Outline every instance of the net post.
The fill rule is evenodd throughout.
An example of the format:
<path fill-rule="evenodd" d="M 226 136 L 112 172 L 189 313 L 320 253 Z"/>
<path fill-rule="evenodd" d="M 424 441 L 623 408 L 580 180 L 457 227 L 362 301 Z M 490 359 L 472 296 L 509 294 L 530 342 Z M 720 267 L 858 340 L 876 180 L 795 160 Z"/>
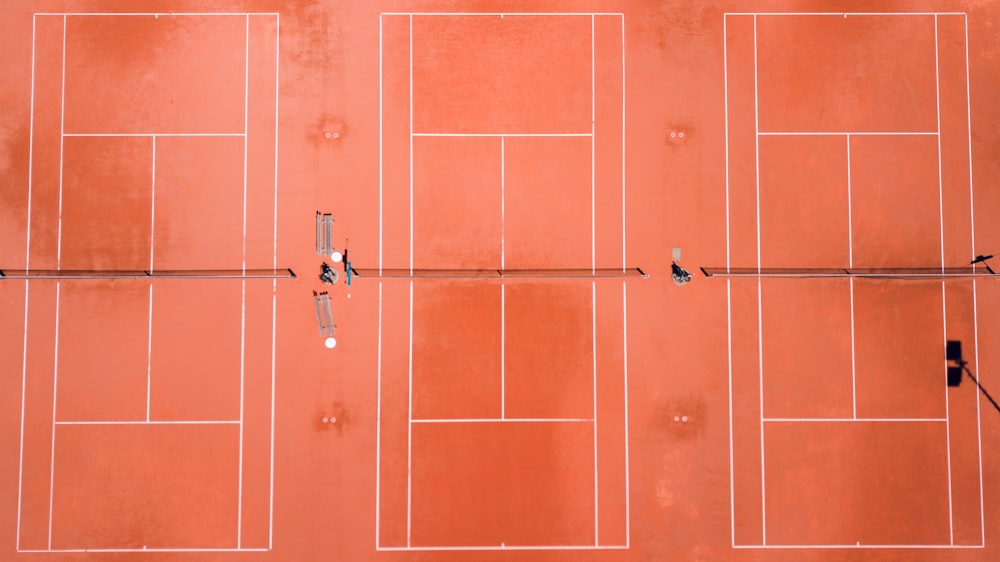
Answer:
<path fill-rule="evenodd" d="M 290 268 L 287 269 L 287 271 L 290 279 L 297 279 L 297 276 L 294 271 Z"/>
<path fill-rule="evenodd" d="M 2 271 L 4 270 L 0 270 L 0 279 L 6 278 L 6 274 Z"/>

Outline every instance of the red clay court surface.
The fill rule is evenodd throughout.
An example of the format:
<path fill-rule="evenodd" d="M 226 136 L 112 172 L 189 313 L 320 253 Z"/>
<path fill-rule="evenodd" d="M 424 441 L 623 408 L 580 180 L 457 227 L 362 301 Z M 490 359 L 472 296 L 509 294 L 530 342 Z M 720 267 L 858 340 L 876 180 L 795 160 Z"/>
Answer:
<path fill-rule="evenodd" d="M 697 278 L 681 288 L 670 280 L 671 249 L 680 247 L 685 268 L 952 267 L 1000 250 L 997 86 L 996 3 L 984 2 L 868 2 L 860 14 L 843 2 L 497 2 L 33 2 L 14 0 L 0 10 L 3 121 L 0 130 L 0 270 L 131 270 L 292 268 L 298 279 L 0 279 L 1 560 L 46 560 L 984 561 L 997 560 L 1000 413 L 967 377 L 958 387 L 946 386 L 945 342 L 956 339 L 984 389 L 1000 395 L 1000 283 L 987 277 L 941 280 Z M 323 287 L 312 234 L 315 211 L 333 212 L 335 248 L 348 242 L 355 267 L 477 269 L 644 268 L 649 278 L 374 279 Z M 338 346 L 326 350 L 317 329 L 312 290 L 330 291 Z"/>

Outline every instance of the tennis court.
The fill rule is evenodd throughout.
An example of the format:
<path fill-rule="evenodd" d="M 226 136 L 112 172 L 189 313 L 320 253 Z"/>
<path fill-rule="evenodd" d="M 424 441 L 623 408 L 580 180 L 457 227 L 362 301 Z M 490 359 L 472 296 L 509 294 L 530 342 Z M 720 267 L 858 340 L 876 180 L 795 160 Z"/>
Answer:
<path fill-rule="evenodd" d="M 990 560 L 996 557 L 996 408 L 1000 290 L 989 255 L 999 250 L 995 113 L 991 92 L 1000 81 L 990 26 L 998 8 L 973 2 L 871 5 L 862 13 L 820 1 L 803 13 L 773 2 L 453 2 L 269 2 L 31 3 L 19 0 L 2 8 L 6 122 L 0 129 L 0 276 L 3 476 L 0 547 L 11 560 L 296 560 L 322 557 L 349 560 Z M 671 261 L 694 274 L 689 284 L 671 280 Z M 319 280 L 324 260 L 337 270 Z"/>

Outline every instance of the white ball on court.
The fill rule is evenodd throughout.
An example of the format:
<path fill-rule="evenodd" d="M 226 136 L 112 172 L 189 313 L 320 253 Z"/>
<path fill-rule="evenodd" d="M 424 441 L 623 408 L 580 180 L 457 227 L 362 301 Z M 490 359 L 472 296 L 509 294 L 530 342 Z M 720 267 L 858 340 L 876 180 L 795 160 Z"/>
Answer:
<path fill-rule="evenodd" d="M 341 262 L 343 258 L 343 254 L 341 252 L 335 251 L 331 254 L 331 258 L 333 262 L 337 263 Z"/>
<path fill-rule="evenodd" d="M 326 348 L 332 349 L 336 346 L 336 342 L 335 338 L 331 337 L 327 337 L 324 343 L 325 343 Z"/>

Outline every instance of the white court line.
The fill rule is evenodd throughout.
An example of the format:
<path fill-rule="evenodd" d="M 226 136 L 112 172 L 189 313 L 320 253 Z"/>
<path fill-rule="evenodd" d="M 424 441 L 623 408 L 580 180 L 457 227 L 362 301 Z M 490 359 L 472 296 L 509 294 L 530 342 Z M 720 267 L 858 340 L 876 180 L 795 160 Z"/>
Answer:
<path fill-rule="evenodd" d="M 593 133 L 512 133 L 508 132 L 500 133 L 456 133 L 438 132 L 434 133 L 424 132 L 420 133 L 414 132 L 410 134 L 415 137 L 511 137 L 591 137 Z"/>
<path fill-rule="evenodd" d="M 52 549 L 53 502 L 54 494 L 54 468 L 56 437 L 56 415 L 58 382 L 59 334 L 60 288 L 60 282 L 56 281 L 56 312 L 54 342 L 53 390 L 52 413 L 52 434 L 50 456 L 50 477 L 49 498 L 48 521 L 48 535 L 47 548 Z"/>
<path fill-rule="evenodd" d="M 435 418 L 411 419 L 410 423 L 416 424 L 420 423 L 427 424 L 468 423 L 593 423 L 595 420 L 591 418 L 515 418 L 506 417 L 502 418 Z"/>
<path fill-rule="evenodd" d="M 891 544 L 803 544 L 801 545 L 735 545 L 733 549 L 784 549 L 788 550 L 803 549 L 919 549 L 979 549 L 984 548 L 984 545 L 976 545 L 968 546 L 964 545 L 934 544 Z"/>
<path fill-rule="evenodd" d="M 27 336 L 28 310 L 29 286 L 29 281 L 25 279 L 25 325 L 22 370 L 22 378 L 20 432 L 19 451 L 18 484 L 17 518 L 16 527 L 16 548 L 20 549 L 20 530 L 22 503 L 23 467 L 24 441 L 24 422 L 26 390 Z"/>
<path fill-rule="evenodd" d="M 735 546 L 735 507 L 733 437 L 733 401 L 732 378 L 732 333 L 731 310 L 731 279 L 726 279 L 727 294 L 727 343 L 729 430 L 730 508 L 731 538 L 731 546 Z M 728 17 L 724 15 L 723 20 L 724 97 L 724 135 L 725 157 L 725 206 L 726 228 L 726 262 L 727 272 L 730 268 L 730 167 L 729 144 L 728 91 L 728 33 L 727 29 Z"/>
<path fill-rule="evenodd" d="M 624 441 L 625 451 L 625 510 L 626 532 L 626 549 L 629 545 L 630 541 L 630 488 L 629 465 L 629 409 L 628 396 L 629 392 L 628 375 L 628 351 L 627 328 L 627 293 L 626 284 L 623 280 L 622 284 L 623 296 L 623 363 L 624 409 L 625 431 Z"/>
<path fill-rule="evenodd" d="M 938 135 L 937 136 L 938 173 L 939 193 L 939 216 L 941 267 L 943 273 L 945 266 L 945 251 L 943 209 L 943 169 L 940 131 L 941 130 L 939 43 L 939 36 L 938 16 L 934 15 L 935 74 L 936 114 Z M 954 545 L 954 533 L 950 433 L 949 390 L 947 379 L 947 360 L 944 361 L 945 379 L 944 395 L 946 426 L 946 445 L 947 453 L 946 458 L 948 481 L 949 531 L 950 544 Z M 941 282 L 943 334 L 944 344 L 947 345 L 947 322 L 946 289 L 944 281 Z"/>
<path fill-rule="evenodd" d="M 376 446 L 375 529 L 375 549 L 380 548 L 380 518 L 381 496 L 380 492 L 381 440 L 381 399 L 382 365 L 382 303 L 383 287 L 381 279 L 378 283 L 378 306 L 377 365 L 376 379 L 377 385 Z M 383 154 L 383 49 L 383 17 L 380 13 L 379 20 L 379 169 L 378 254 L 379 272 L 381 276 L 383 266 L 383 177 L 384 173 Z"/>
<path fill-rule="evenodd" d="M 948 479 L 949 532 L 950 542 L 953 546 L 954 540 L 953 504 L 952 493 L 952 480 L 951 457 L 950 434 L 949 389 L 947 382 L 947 360 L 944 361 L 945 373 L 945 405 L 946 447 L 947 451 L 946 460 Z M 941 281 L 942 301 L 943 336 L 945 347 L 947 344 L 947 324 L 946 301 L 946 294 L 945 283 Z"/>
<path fill-rule="evenodd" d="M 380 13 L 379 22 L 379 180 L 378 191 L 379 195 L 378 226 L 378 253 L 379 273 L 381 277 L 383 267 L 383 171 L 384 167 L 383 160 L 383 54 L 383 18 Z M 376 546 L 378 545 L 377 528 L 376 526 Z"/>
<path fill-rule="evenodd" d="M 967 134 L 968 144 L 969 174 L 970 219 L 972 253 L 973 259 L 976 254 L 975 229 L 974 200 L 972 158 L 971 119 L 970 75 L 968 47 L 968 26 L 967 15 L 964 19 L 965 43 L 965 70 L 967 101 Z M 973 265 L 974 270 L 977 266 Z"/>
<path fill-rule="evenodd" d="M 65 91 L 66 33 L 66 18 L 64 15 L 63 21 L 61 71 L 60 126 L 59 157 L 59 181 L 57 242 L 57 269 L 61 269 L 61 244 L 63 189 L 64 163 L 64 143 Z"/>
<path fill-rule="evenodd" d="M 165 552 L 180 553 L 213 552 L 264 552 L 270 549 L 260 548 L 148 548 L 144 549 L 128 548 L 69 548 L 65 549 L 32 549 L 18 550 L 19 553 L 134 553 Z"/>
<path fill-rule="evenodd" d="M 623 384 L 625 433 L 624 437 L 625 459 L 625 524 L 626 529 L 625 545 L 627 549 L 630 545 L 630 511 L 629 412 L 628 392 L 629 394 L 628 371 L 627 305 L 627 293 L 626 284 L 623 280 L 622 284 L 623 298 Z M 622 102 L 622 134 L 621 138 L 622 148 L 621 158 L 622 204 L 622 272 L 626 270 L 626 160 L 625 156 L 626 136 L 626 113 L 625 28 L 624 15 L 620 13 L 622 54 Z"/>
<path fill-rule="evenodd" d="M 760 426 L 761 472 L 761 493 L 762 543 L 766 545 L 766 504 L 764 426 L 763 381 L 763 360 L 762 311 L 762 283 L 759 277 L 757 281 L 758 347 Z M 759 134 L 755 134 L 755 155 L 756 219 L 757 269 L 760 273 L 761 265 L 760 216 Z M 754 94 L 755 116 L 755 133 L 759 133 L 758 88 L 758 77 L 757 18 L 755 14 L 753 21 L 754 41 L 753 49 L 754 55 Z"/>
<path fill-rule="evenodd" d="M 412 421 L 413 417 L 412 400 L 413 390 L 412 385 L 413 379 L 412 370 L 413 328 L 413 280 L 409 284 L 409 326 L 408 349 L 408 396 L 407 453 L 407 491 L 406 532 L 407 546 L 411 546 L 412 490 Z M 409 139 L 410 150 L 409 159 L 409 182 L 410 186 L 409 203 L 410 218 L 409 222 L 410 270 L 411 277 L 413 272 L 413 208 L 414 204 L 413 187 L 414 180 L 413 171 L 414 166 L 413 159 L 413 21 L 412 14 L 408 19 L 409 23 L 409 127 L 410 134 Z"/>
<path fill-rule="evenodd" d="M 972 252 L 973 258 L 976 253 L 973 179 L 972 156 L 971 123 L 970 74 L 969 62 L 968 19 L 967 15 L 963 14 L 964 18 L 965 46 L 965 70 L 967 101 L 967 128 L 969 172 L 970 221 Z M 981 412 L 980 408 L 981 396 L 977 393 L 976 405 L 977 419 L 977 434 L 979 465 L 979 479 L 981 530 L 981 540 L 985 545 L 985 519 L 983 489 L 983 475 L 981 427 Z M 972 283 L 974 327 L 975 362 L 977 369 L 980 382 L 982 373 L 979 369 L 978 323 L 977 284 L 974 278 Z"/>
<path fill-rule="evenodd" d="M 935 65 L 935 83 L 936 103 L 937 135 L 938 169 L 939 193 L 939 217 L 940 239 L 941 265 L 943 273 L 945 266 L 945 248 L 943 214 L 943 186 L 941 144 L 940 130 L 941 132 L 940 85 L 938 23 L 938 17 L 934 16 Z"/>
<path fill-rule="evenodd" d="M 947 418 L 859 418 L 854 417 L 850 418 L 764 418 L 764 422 L 771 423 L 797 423 L 856 422 L 904 422 L 908 423 L 921 422 L 946 422 Z"/>
<path fill-rule="evenodd" d="M 595 49 L 595 18 L 591 15 L 591 119 L 591 223 L 592 263 L 592 272 L 596 271 L 596 190 L 595 139 L 594 135 L 596 131 L 596 85 L 595 68 L 596 64 Z"/>
<path fill-rule="evenodd" d="M 26 397 L 27 348 L 28 342 L 29 300 L 29 280 L 25 279 L 25 295 L 22 364 L 22 376 L 19 451 L 17 511 L 16 522 L 16 548 L 20 550 L 20 536 L 22 501 L 24 436 Z M 35 81 L 35 58 L 36 28 L 37 18 L 33 16 L 32 23 L 31 68 L 29 122 L 29 157 L 27 195 L 26 250 L 25 269 L 30 270 L 31 211 L 32 201 L 33 166 L 34 87 Z"/>
<path fill-rule="evenodd" d="M 246 348 L 245 342 L 246 326 L 246 279 L 242 281 L 241 298 L 241 331 L 240 354 L 240 390 L 238 466 L 237 531 L 237 547 L 242 547 L 242 514 L 244 427 L 245 378 Z M 249 68 L 249 44 L 250 24 L 248 15 L 245 20 L 245 68 L 244 83 L 245 87 L 244 106 L 244 139 L 242 232 L 242 272 L 246 273 L 246 250 L 248 159 L 248 139 L 246 135 L 248 130 Z"/>
<path fill-rule="evenodd" d="M 414 133 L 413 124 L 413 19 L 410 15 L 409 20 L 409 124 L 409 130 L 410 134 L 409 143 L 409 185 L 410 189 L 409 198 L 409 246 L 410 253 L 409 266 L 411 277 L 413 273 L 414 261 L 414 214 L 413 210 L 414 204 L 414 166 L 413 157 L 414 153 L 413 144 Z M 411 301 L 412 299 L 412 282 L 411 284 Z M 409 524 L 408 526 L 408 537 L 409 535 Z"/>
<path fill-rule="evenodd" d="M 943 15 L 964 15 L 964 12 L 726 12 L 725 15 L 742 16 L 833 16 L 843 17 L 848 16 L 920 16 Z"/>
<path fill-rule="evenodd" d="M 381 504 L 380 493 L 381 439 L 381 410 L 382 366 L 382 295 L 383 289 L 381 279 L 378 284 L 378 311 L 377 362 L 376 381 L 377 385 L 376 422 L 376 455 L 375 522 L 375 547 L 380 548 L 380 508 Z"/>
<path fill-rule="evenodd" d="M 851 167 L 851 133 L 845 134 L 846 142 L 847 168 L 847 185 L 848 207 L 848 223 L 849 245 L 849 267 L 853 269 L 853 230 L 852 187 L 851 178 L 852 180 Z"/>
<path fill-rule="evenodd" d="M 590 545 L 538 545 L 474 546 L 470 545 L 468 546 L 418 546 L 396 547 L 378 547 L 376 551 L 522 551 L 533 550 L 546 551 L 569 550 L 621 550 L 628 549 L 629 545 L 602 545 L 598 546 Z"/>
<path fill-rule="evenodd" d="M 386 16 L 493 16 L 575 16 L 579 17 L 588 16 L 623 16 L 622 12 L 383 12 L 379 15 Z"/>
<path fill-rule="evenodd" d="M 139 420 L 79 420 L 77 421 L 56 421 L 55 425 L 99 426 L 108 425 L 235 425 L 241 422 L 238 420 Z"/>
<path fill-rule="evenodd" d="M 33 14 L 36 16 L 64 16 L 75 17 L 114 16 L 118 17 L 131 16 L 143 16 L 147 17 L 152 16 L 194 17 L 209 16 L 231 16 L 235 17 L 252 16 L 279 16 L 279 12 L 172 12 L 169 11 L 165 12 L 41 12 Z"/>
<path fill-rule="evenodd" d="M 852 417 L 857 418 L 856 373 L 855 315 L 855 287 L 854 279 L 852 276 L 849 281 L 850 303 L 851 360 L 852 390 Z M 851 134 L 846 135 L 847 173 L 848 230 L 849 238 L 849 267 L 853 269 L 853 225 L 852 202 L 851 163 Z"/>
<path fill-rule="evenodd" d="M 759 131 L 757 134 L 761 136 L 840 136 L 844 135 L 867 136 L 931 136 L 938 135 L 938 132 L 932 131 L 901 131 L 889 132 L 867 131 Z"/>
<path fill-rule="evenodd" d="M 407 437 L 407 503 L 406 526 L 407 546 L 411 546 L 411 512 L 412 490 L 412 423 L 413 419 L 412 400 L 413 391 L 412 386 L 413 379 L 412 374 L 413 324 L 413 282 L 411 279 L 409 290 L 409 327 L 408 350 L 408 414 Z"/>
<path fill-rule="evenodd" d="M 591 244 L 592 272 L 596 270 L 596 92 L 596 16 L 592 14 L 591 19 L 591 178 Z M 598 430 L 597 375 L 597 345 L 596 281 L 592 281 L 592 307 L 593 377 L 593 417 L 594 473 L 594 536 L 595 546 L 600 547 L 599 532 L 599 464 Z M 623 247 L 622 254 L 624 271 L 625 255 L 625 240 L 624 169 L 625 165 L 623 148 L 622 168 L 623 172 L 622 194 L 623 232 Z M 622 103 L 623 109 L 623 130 L 622 143 L 624 148 L 624 21 L 622 15 L 623 75 L 622 85 L 623 89 Z M 629 520 L 626 507 L 626 521 Z M 628 539 L 628 533 L 626 529 L 626 542 Z M 628 494 L 626 489 L 626 504 Z"/>
<path fill-rule="evenodd" d="M 61 283 L 56 281 L 56 300 L 54 346 L 53 387 L 50 468 L 49 507 L 48 518 L 48 548 L 52 548 L 53 504 L 54 500 L 54 481 L 56 436 L 55 425 L 57 412 L 58 371 L 59 349 L 59 328 L 60 306 Z M 57 269 L 61 269 L 61 245 L 64 163 L 64 139 L 65 95 L 66 31 L 67 23 L 64 15 L 62 35 L 61 78 L 60 121 L 59 177 L 57 244 Z"/>
<path fill-rule="evenodd" d="M 245 133 L 180 133 L 158 132 L 152 132 L 150 133 L 64 133 L 63 136 L 68 137 L 162 137 L 245 137 Z"/>
<path fill-rule="evenodd" d="M 762 543 L 766 545 L 766 498 L 765 471 L 764 418 L 763 393 L 763 353 L 762 348 L 763 344 L 762 329 L 762 306 L 761 302 L 762 282 L 759 278 L 757 282 L 758 296 L 757 300 L 758 324 L 758 355 L 760 422 L 761 477 L 761 489 Z"/>
<path fill-rule="evenodd" d="M 501 187 L 500 185 L 501 196 L 500 209 L 501 219 L 500 231 L 501 243 L 501 269 L 505 268 L 505 138 L 501 135 L 500 141 Z M 500 366 L 501 372 L 501 419 L 506 418 L 505 409 L 505 283 L 501 282 L 501 362 Z"/>
<path fill-rule="evenodd" d="M 724 121 L 725 127 L 724 134 L 725 156 L 725 204 L 726 226 L 726 264 L 727 272 L 730 268 L 730 172 L 729 139 L 728 96 L 728 46 L 727 25 L 728 17 L 723 17 L 723 48 L 724 70 Z M 727 295 L 728 293 L 728 280 L 727 282 Z"/>
<path fill-rule="evenodd" d="M 728 394 L 729 417 L 729 437 L 730 501 L 731 546 L 736 546 L 735 535 L 735 499 L 734 474 L 733 418 L 732 357 L 732 332 L 731 309 L 731 279 L 726 279 L 727 297 L 727 342 L 728 354 L 727 358 L 728 368 L 729 396 Z"/>
<path fill-rule="evenodd" d="M 274 479 L 275 408 L 275 375 L 276 371 L 275 367 L 276 347 L 276 298 L 277 280 L 272 280 L 272 333 L 271 356 L 270 429 L 269 480 L 269 520 L 268 551 L 273 546 Z"/>
<path fill-rule="evenodd" d="M 274 472 L 275 428 L 276 342 L 276 307 L 277 279 L 272 279 L 272 333 L 271 356 L 270 442 L 269 507 L 269 521 L 268 550 L 272 548 L 273 540 Z M 273 269 L 277 269 L 278 181 L 279 102 L 280 80 L 280 15 L 276 13 L 276 37 L 275 48 L 276 72 L 275 79 L 274 160 L 273 251 Z"/>
<path fill-rule="evenodd" d="M 246 238 L 247 196 L 248 144 L 248 140 L 247 136 L 248 132 L 249 94 L 249 43 L 250 25 L 249 16 L 247 16 L 245 22 L 245 41 L 244 106 L 244 124 L 242 137 L 244 141 L 243 184 L 242 235 L 242 268 L 244 275 L 246 270 Z"/>
<path fill-rule="evenodd" d="M 599 545 L 599 500 L 598 485 L 599 479 L 598 475 L 599 471 L 598 454 L 597 397 L 597 360 L 596 337 L 596 281 L 592 281 L 592 347 L 593 369 L 593 437 L 594 461 L 594 524 L 595 546 Z"/>
<path fill-rule="evenodd" d="M 505 283 L 501 279 L 501 362 L 500 366 L 501 372 L 501 411 L 500 420 L 506 420 L 505 403 Z"/>
<path fill-rule="evenodd" d="M 153 299 L 153 283 L 149 281 L 149 296 L 148 319 L 147 359 L 146 417 L 145 421 L 148 423 L 150 421 L 151 399 L 151 359 L 152 337 L 152 321 Z"/>
<path fill-rule="evenodd" d="M 152 147 L 151 164 L 151 218 L 150 241 L 150 254 L 149 271 L 154 271 L 154 253 L 155 231 L 155 199 L 156 193 L 155 189 L 156 169 L 156 136 L 151 136 Z"/>
<path fill-rule="evenodd" d="M 243 459 L 244 409 L 246 348 L 245 344 L 246 322 L 246 281 L 245 278 L 242 282 L 241 325 L 240 360 L 240 406 L 239 413 L 238 484 L 237 541 L 237 547 L 241 547 L 242 529 L 242 502 L 243 480 Z"/>
<path fill-rule="evenodd" d="M 733 413 L 733 392 L 732 375 L 733 371 L 732 348 L 731 280 L 727 278 L 727 342 L 729 401 L 729 435 L 730 503 L 731 545 L 735 547 L 735 499 L 734 476 Z M 726 259 L 727 271 L 730 267 L 731 255 L 731 249 L 730 186 L 729 126 L 728 109 L 728 47 L 727 22 L 728 18 L 724 16 L 723 50 L 724 54 L 724 110 L 725 132 L 725 203 L 726 225 Z"/>
<path fill-rule="evenodd" d="M 151 165 L 151 217 L 150 240 L 150 249 L 149 272 L 154 270 L 155 219 L 155 204 L 156 192 L 155 188 L 156 170 L 156 138 L 154 135 L 151 139 L 152 146 Z M 153 289 L 153 285 L 150 281 L 149 286 L 148 334 L 147 349 L 147 376 L 146 409 L 146 421 L 150 421 L 151 397 L 151 365 L 152 331 Z"/>
<path fill-rule="evenodd" d="M 626 170 L 625 146 L 626 142 L 625 129 L 626 115 L 625 106 L 626 102 L 625 71 L 625 33 L 624 14 L 621 15 L 622 65 L 622 153 L 621 163 L 622 169 L 622 270 L 625 271 L 626 267 L 626 189 L 625 178 Z"/>

